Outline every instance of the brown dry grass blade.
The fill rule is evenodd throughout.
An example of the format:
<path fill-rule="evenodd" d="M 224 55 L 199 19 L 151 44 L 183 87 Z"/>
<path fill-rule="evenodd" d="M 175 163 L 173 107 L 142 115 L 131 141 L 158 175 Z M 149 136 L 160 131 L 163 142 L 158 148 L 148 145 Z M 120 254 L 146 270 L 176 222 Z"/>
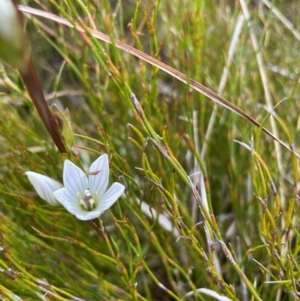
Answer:
<path fill-rule="evenodd" d="M 19 71 L 22 79 L 31 98 L 37 110 L 39 115 L 44 123 L 52 138 L 58 149 L 62 154 L 67 152 L 64 144 L 62 138 L 59 133 L 58 126 L 53 117 L 46 101 L 38 79 L 35 72 L 34 68 L 30 59 L 29 58 L 27 65 L 27 71 Z"/>
<path fill-rule="evenodd" d="M 210 99 L 240 116 L 252 124 L 258 127 L 262 126 L 258 122 L 243 111 L 226 100 L 211 90 L 194 80 L 189 78 L 185 75 L 175 69 L 140 51 L 122 42 L 115 39 L 112 41 L 110 37 L 98 31 L 89 28 L 85 29 L 80 26 L 76 24 L 75 26 L 70 22 L 68 20 L 51 13 L 29 7 L 27 6 L 19 5 L 18 7 L 20 11 L 33 15 L 39 16 L 76 29 L 80 32 L 85 32 L 87 29 L 91 35 L 107 43 L 114 44 L 118 48 L 129 53 L 138 58 L 154 66 L 176 78 L 182 82 L 190 85 L 190 87 L 206 96 Z M 285 143 L 271 133 L 266 128 L 262 127 L 263 131 L 283 146 L 288 150 L 296 155 L 300 160 L 300 155 L 295 152 L 292 146 Z"/>

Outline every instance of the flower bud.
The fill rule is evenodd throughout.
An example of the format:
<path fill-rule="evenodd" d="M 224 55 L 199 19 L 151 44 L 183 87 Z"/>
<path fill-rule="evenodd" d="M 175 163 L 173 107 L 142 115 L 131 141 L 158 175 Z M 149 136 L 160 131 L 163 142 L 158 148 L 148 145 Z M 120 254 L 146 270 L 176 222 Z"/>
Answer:
<path fill-rule="evenodd" d="M 16 6 L 12 0 L 1 0 L 0 3 L 0 59 L 13 67 L 18 69 L 22 71 L 26 70 L 27 60 L 29 56 L 29 47 L 23 30 L 23 26 L 21 17 L 18 13 Z"/>

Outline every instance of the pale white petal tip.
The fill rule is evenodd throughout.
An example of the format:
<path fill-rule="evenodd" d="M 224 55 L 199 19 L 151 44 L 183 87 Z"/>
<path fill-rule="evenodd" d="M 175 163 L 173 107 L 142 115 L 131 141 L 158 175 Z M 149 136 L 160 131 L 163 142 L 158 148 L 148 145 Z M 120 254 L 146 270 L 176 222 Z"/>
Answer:
<path fill-rule="evenodd" d="M 219 295 L 217 292 L 210 289 L 204 288 L 200 288 L 195 290 L 197 291 L 195 292 L 200 293 L 209 296 L 215 299 L 215 300 L 222 301 L 231 301 L 233 300 L 225 296 Z M 183 299 L 187 299 L 185 298 L 190 297 L 196 294 L 195 293 L 193 290 L 193 292 L 189 292 L 183 296 Z"/>
<path fill-rule="evenodd" d="M 48 177 L 38 173 L 30 171 L 24 172 L 40 197 L 46 201 L 53 206 L 57 206 L 61 204 L 55 199 L 55 198 L 53 194 L 54 192 L 62 187 L 62 185 L 56 181 Z"/>
<path fill-rule="evenodd" d="M 108 162 L 108 156 L 107 154 L 103 154 L 99 156 L 91 165 L 90 169 L 92 170 L 93 168 L 94 165 L 95 167 L 100 165 L 107 164 Z"/>

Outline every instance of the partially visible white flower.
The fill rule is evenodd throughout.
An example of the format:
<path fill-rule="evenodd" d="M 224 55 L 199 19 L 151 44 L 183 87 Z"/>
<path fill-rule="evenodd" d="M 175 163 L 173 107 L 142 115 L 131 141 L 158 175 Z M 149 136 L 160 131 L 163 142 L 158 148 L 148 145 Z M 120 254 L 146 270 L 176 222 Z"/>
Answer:
<path fill-rule="evenodd" d="M 60 204 L 55 198 L 53 194 L 53 192 L 61 188 L 62 186 L 61 184 L 54 180 L 46 176 L 30 171 L 25 172 L 25 173 L 38 194 L 39 196 L 53 206 L 60 205 Z"/>
<path fill-rule="evenodd" d="M 108 156 L 104 154 L 94 162 L 92 164 L 89 170 L 89 174 L 88 178 L 83 171 L 69 160 L 65 160 L 64 165 L 63 177 L 64 187 L 54 192 L 54 197 L 72 214 L 81 220 L 90 220 L 99 217 L 102 213 L 110 208 L 123 193 L 125 188 L 122 184 L 116 182 L 107 190 L 109 178 L 109 169 Z"/>
<path fill-rule="evenodd" d="M 29 47 L 24 33 L 23 26 L 20 16 L 18 14 L 17 9 L 12 0 L 1 0 L 0 3 L 0 58 L 13 67 L 23 70 L 26 68 L 26 63 L 29 56 Z"/>

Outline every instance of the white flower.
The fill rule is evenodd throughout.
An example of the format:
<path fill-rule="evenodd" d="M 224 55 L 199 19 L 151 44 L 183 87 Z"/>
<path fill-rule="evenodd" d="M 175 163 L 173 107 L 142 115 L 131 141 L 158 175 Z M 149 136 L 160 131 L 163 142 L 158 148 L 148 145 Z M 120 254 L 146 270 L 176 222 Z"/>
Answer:
<path fill-rule="evenodd" d="M 39 196 L 53 206 L 57 205 L 61 205 L 60 204 L 55 198 L 53 194 L 53 192 L 61 188 L 62 186 L 61 184 L 54 180 L 46 176 L 30 171 L 25 172 L 25 173 L 28 177 L 29 180 L 37 192 Z"/>
<path fill-rule="evenodd" d="M 23 70 L 26 68 L 26 62 L 29 56 L 29 46 L 26 39 L 23 28 L 23 25 L 19 16 L 18 15 L 17 9 L 12 0 L 0 0 L 0 58 L 13 67 Z"/>
<path fill-rule="evenodd" d="M 89 170 L 89 176 L 87 177 L 85 173 L 78 167 L 68 160 L 65 160 L 64 165 L 63 177 L 64 187 L 54 192 L 53 193 L 54 197 L 72 214 L 81 220 L 90 220 L 99 217 L 104 211 L 108 210 L 123 193 L 125 188 L 122 184 L 116 182 L 107 190 L 109 178 L 109 171 L 108 156 L 104 154 L 94 162 L 92 164 Z"/>

